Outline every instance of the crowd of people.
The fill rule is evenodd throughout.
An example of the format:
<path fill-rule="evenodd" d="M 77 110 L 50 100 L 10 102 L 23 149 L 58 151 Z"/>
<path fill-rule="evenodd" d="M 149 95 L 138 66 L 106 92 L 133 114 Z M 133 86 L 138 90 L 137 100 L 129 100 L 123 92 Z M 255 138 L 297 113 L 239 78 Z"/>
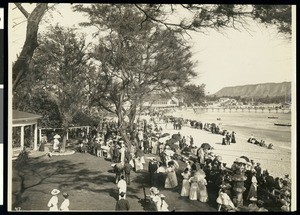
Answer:
<path fill-rule="evenodd" d="M 254 139 L 253 135 L 246 141 L 249 143 L 254 144 L 258 146 L 264 147 L 269 149 L 273 149 L 273 145 L 272 143 L 266 144 L 264 140 L 258 141 L 255 137 Z"/>
<path fill-rule="evenodd" d="M 248 211 L 266 211 L 266 208 L 273 208 L 280 204 L 282 211 L 290 211 L 290 200 L 291 192 L 289 175 L 284 178 L 274 178 L 270 176 L 267 170 L 262 171 L 260 164 L 243 156 L 239 158 L 229 167 L 227 163 L 222 163 L 222 157 L 214 154 L 213 149 L 208 143 L 204 143 L 199 147 L 195 146 L 193 136 L 183 136 L 178 132 L 172 135 L 163 132 L 163 129 L 155 122 L 155 118 L 151 117 L 150 121 L 143 120 L 136 123 L 134 133 L 127 132 L 127 136 L 132 143 L 129 147 L 125 138 L 118 130 L 117 123 L 108 121 L 103 121 L 99 128 L 93 128 L 89 135 L 83 134 L 78 146 L 78 152 L 89 152 L 94 155 L 100 157 L 105 156 L 106 159 L 111 161 L 111 165 L 115 174 L 115 182 L 118 188 L 119 198 L 116 204 L 116 210 L 130 210 L 129 203 L 126 199 L 127 186 L 130 185 L 131 180 L 130 176 L 132 171 L 138 172 L 143 171 L 148 171 L 149 175 L 150 195 L 150 202 L 155 206 L 153 210 L 160 211 L 164 211 L 168 210 L 168 205 L 165 200 L 165 196 L 157 188 L 171 189 L 175 188 L 181 184 L 180 195 L 194 201 L 207 202 L 211 201 L 216 203 L 218 211 L 239 211 L 244 206 L 243 202 L 250 202 L 247 208 Z M 180 126 L 184 126 L 188 123 L 192 127 L 224 135 L 222 143 L 226 144 L 235 143 L 235 132 L 230 133 L 225 130 L 221 131 L 219 127 L 211 123 L 203 123 L 191 120 L 178 120 L 174 117 L 170 118 L 167 117 L 167 123 L 172 122 L 175 130 L 182 128 L 174 126 L 180 121 Z M 146 157 L 149 158 L 148 169 L 144 169 L 146 162 Z M 178 175 L 182 179 L 182 183 L 178 183 Z"/>

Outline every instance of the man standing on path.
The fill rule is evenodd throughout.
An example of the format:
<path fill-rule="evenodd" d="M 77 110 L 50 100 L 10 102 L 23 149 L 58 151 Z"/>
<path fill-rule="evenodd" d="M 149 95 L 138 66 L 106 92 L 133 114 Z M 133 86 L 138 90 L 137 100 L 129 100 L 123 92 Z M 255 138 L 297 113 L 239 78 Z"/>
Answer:
<path fill-rule="evenodd" d="M 124 170 L 125 176 L 125 180 L 128 186 L 129 184 L 130 186 L 130 174 L 132 167 L 129 163 L 130 162 L 126 159 L 125 158 Z"/>
<path fill-rule="evenodd" d="M 148 165 L 148 169 L 150 176 L 150 183 L 153 187 L 154 186 L 156 181 L 155 178 L 156 180 L 155 176 L 155 173 L 158 168 L 158 163 L 157 163 L 155 158 L 152 158 Z"/>
<path fill-rule="evenodd" d="M 122 172 L 123 174 L 123 169 L 124 167 L 122 163 L 117 163 L 116 165 L 115 163 L 114 170 L 114 171 L 116 175 L 115 183 L 117 184 L 119 182 Z"/>
<path fill-rule="evenodd" d="M 123 192 L 121 192 L 120 195 L 121 199 L 118 200 L 116 204 L 116 209 L 114 210 L 119 211 L 129 211 L 130 207 L 128 200 L 125 199 L 125 195 L 127 195 Z"/>
<path fill-rule="evenodd" d="M 127 185 L 125 179 L 124 181 L 124 177 L 122 174 L 121 179 L 118 183 L 117 185 L 118 189 L 119 196 L 119 200 L 122 198 L 126 199 L 124 198 L 126 198 Z M 121 197 L 121 193 L 124 193 L 124 195 L 125 196 Z"/>

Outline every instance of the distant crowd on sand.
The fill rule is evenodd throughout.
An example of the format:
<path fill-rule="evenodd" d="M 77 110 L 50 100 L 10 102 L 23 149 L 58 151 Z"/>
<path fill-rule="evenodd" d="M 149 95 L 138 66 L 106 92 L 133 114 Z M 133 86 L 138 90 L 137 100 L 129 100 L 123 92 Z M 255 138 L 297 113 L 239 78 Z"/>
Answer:
<path fill-rule="evenodd" d="M 229 132 L 221 129 L 213 123 L 205 123 L 168 116 L 158 113 L 152 113 L 149 120 L 140 120 L 134 126 L 134 132 L 127 131 L 131 147 L 118 131 L 117 122 L 105 120 L 91 130 L 89 134 L 82 132 L 77 148 L 78 152 L 89 153 L 99 157 L 104 157 L 111 162 L 111 166 L 115 174 L 115 182 L 119 195 L 115 208 L 117 210 L 126 211 L 130 210 L 130 203 L 125 196 L 130 192 L 126 187 L 131 186 L 131 171 L 138 173 L 144 171 L 148 172 L 150 190 L 145 190 L 145 200 L 150 211 L 166 211 L 171 210 L 168 205 L 168 197 L 163 194 L 163 190 L 174 189 L 181 185 L 180 195 L 187 198 L 191 201 L 208 202 L 215 203 L 217 211 L 290 211 L 291 181 L 288 174 L 279 178 L 272 177 L 267 170 L 263 170 L 260 164 L 249 158 L 241 155 L 231 164 L 222 162 L 222 157 L 213 153 L 213 147 L 208 143 L 202 143 L 200 147 L 195 146 L 196 140 L 191 136 L 185 136 L 180 133 L 182 126 L 190 126 L 197 129 L 203 129 L 210 132 L 223 135 L 222 139 L 226 144 L 235 143 L 235 132 Z M 173 134 L 164 133 L 163 124 L 157 124 L 162 121 L 167 125 L 171 123 L 177 131 Z M 146 159 L 150 159 L 146 166 Z M 187 202 L 182 200 L 182 205 Z"/>

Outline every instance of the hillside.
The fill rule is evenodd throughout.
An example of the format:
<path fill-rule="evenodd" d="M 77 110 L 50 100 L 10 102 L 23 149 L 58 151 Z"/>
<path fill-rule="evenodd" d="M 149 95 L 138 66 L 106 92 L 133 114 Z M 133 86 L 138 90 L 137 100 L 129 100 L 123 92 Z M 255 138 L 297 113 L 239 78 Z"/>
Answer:
<path fill-rule="evenodd" d="M 281 83 L 265 83 L 261 84 L 245 85 L 241 86 L 225 87 L 220 90 L 214 94 L 213 93 L 213 97 L 214 95 L 218 97 L 225 97 L 229 96 L 234 97 L 234 96 L 247 97 L 260 97 L 260 98 L 269 96 L 270 97 L 281 96 L 290 95 L 291 89 L 291 82 L 283 82 Z"/>

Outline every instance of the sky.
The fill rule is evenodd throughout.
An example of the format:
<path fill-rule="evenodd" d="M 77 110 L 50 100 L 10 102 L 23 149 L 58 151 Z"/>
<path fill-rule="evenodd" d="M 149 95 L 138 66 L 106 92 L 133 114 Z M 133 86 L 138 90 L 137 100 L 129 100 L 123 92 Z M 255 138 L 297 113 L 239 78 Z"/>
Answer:
<path fill-rule="evenodd" d="M 206 94 L 213 94 L 224 87 L 241 85 L 273 82 L 278 83 L 285 81 L 292 81 L 294 77 L 294 59 L 293 46 L 290 40 L 286 39 L 278 34 L 275 28 L 266 28 L 264 25 L 251 21 L 248 27 L 251 31 L 242 30 L 240 31 L 230 29 L 222 31 L 221 33 L 212 30 L 204 34 L 202 33 L 190 32 L 191 37 L 188 41 L 192 47 L 193 59 L 198 62 L 194 71 L 199 75 L 190 81 L 196 85 L 206 84 Z M 11 61 L 15 60 L 17 55 L 20 51 L 24 42 L 26 31 L 26 23 L 22 14 L 11 4 L 9 10 L 9 54 Z M 60 14 L 54 11 L 52 17 L 47 15 L 41 25 L 40 31 L 44 31 L 48 25 L 58 23 L 68 26 L 78 26 L 78 23 L 86 19 L 82 14 L 72 12 L 69 4 L 61 4 L 56 7 Z M 35 5 L 26 5 L 29 11 Z M 14 23 L 20 23 L 16 27 Z M 90 27 L 90 31 L 94 31 Z"/>

